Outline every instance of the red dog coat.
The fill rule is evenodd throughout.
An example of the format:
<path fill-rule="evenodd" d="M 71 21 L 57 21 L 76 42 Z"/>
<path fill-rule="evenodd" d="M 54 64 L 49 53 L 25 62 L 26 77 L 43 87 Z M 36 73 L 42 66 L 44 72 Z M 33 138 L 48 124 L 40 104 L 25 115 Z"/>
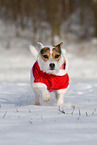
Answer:
<path fill-rule="evenodd" d="M 34 77 L 34 82 L 37 83 L 44 83 L 47 87 L 47 89 L 51 92 L 55 90 L 58 90 L 67 88 L 69 84 L 69 78 L 68 74 L 66 74 L 62 76 L 58 76 L 51 74 L 47 74 L 49 73 L 44 72 L 41 70 L 40 69 L 40 68 L 37 61 L 36 61 L 33 66 L 32 68 L 32 72 Z M 64 66 L 63 64 L 62 66 Z"/>

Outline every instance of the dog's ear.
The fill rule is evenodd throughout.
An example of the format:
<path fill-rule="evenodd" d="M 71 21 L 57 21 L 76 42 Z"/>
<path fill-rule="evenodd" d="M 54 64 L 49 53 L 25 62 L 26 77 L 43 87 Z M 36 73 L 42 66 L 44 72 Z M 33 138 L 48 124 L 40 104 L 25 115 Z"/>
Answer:
<path fill-rule="evenodd" d="M 42 43 L 38 42 L 37 43 L 40 47 L 41 50 L 44 46 Z"/>
<path fill-rule="evenodd" d="M 54 46 L 60 48 L 61 48 L 61 47 L 63 44 L 63 42 L 60 43 Z"/>
<path fill-rule="evenodd" d="M 38 52 L 34 46 L 30 45 L 29 47 L 34 59 L 37 60 Z"/>

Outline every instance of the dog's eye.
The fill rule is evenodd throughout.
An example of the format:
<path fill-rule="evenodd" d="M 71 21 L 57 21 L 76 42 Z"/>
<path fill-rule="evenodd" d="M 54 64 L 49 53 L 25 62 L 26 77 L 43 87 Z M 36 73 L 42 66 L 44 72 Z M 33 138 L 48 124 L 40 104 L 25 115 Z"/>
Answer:
<path fill-rule="evenodd" d="M 44 58 L 48 59 L 48 56 L 47 55 L 43 55 Z"/>
<path fill-rule="evenodd" d="M 55 55 L 55 58 L 57 58 L 61 55 Z"/>

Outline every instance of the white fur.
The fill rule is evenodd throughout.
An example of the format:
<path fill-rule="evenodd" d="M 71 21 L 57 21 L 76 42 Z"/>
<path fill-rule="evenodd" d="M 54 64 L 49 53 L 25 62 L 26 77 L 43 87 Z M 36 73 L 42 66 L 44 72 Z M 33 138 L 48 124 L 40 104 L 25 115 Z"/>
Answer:
<path fill-rule="evenodd" d="M 56 90 L 56 97 L 57 101 L 56 105 L 61 106 L 59 105 L 63 105 L 64 101 L 64 96 L 67 90 L 68 89 L 63 89 L 59 90 Z"/>
<path fill-rule="evenodd" d="M 41 70 L 47 73 L 53 74 L 55 75 L 62 76 L 66 74 L 66 70 L 65 70 L 60 69 L 60 68 L 66 59 L 66 63 L 67 62 L 66 58 L 66 51 L 62 50 L 61 59 L 58 61 L 60 62 L 58 62 L 54 60 L 53 61 L 52 55 L 50 56 L 49 61 L 48 59 L 45 63 L 44 61 L 40 55 L 35 48 L 36 47 L 30 46 L 31 53 L 32 53 L 34 58 L 37 60 Z M 47 91 L 47 86 L 45 84 L 41 83 L 33 83 L 33 81 L 32 76 L 31 77 L 31 84 L 34 90 L 36 97 L 35 103 L 36 105 L 40 105 L 41 103 L 41 98 L 43 98 L 43 100 L 47 102 L 47 100 L 48 102 L 50 98 L 50 94 L 48 90 Z M 62 105 L 64 103 L 63 99 L 64 101 L 64 96 L 66 92 L 66 89 L 62 89 L 60 90 L 56 90 L 55 92 L 57 101 L 56 105 Z M 52 54 L 52 51 L 53 47 L 48 46 L 44 46 L 43 44 L 39 42 L 38 44 L 40 44 L 42 50 L 43 47 L 49 47 L 50 49 L 50 53 Z M 49 65 L 50 63 L 54 63 L 55 65 L 55 70 L 50 70 Z M 67 70 L 67 63 L 66 64 L 66 68 Z M 32 70 L 31 71 L 31 75 L 32 75 Z"/>
<path fill-rule="evenodd" d="M 42 104 L 41 103 L 41 99 L 42 97 L 45 102 L 46 102 L 50 100 L 50 94 L 48 90 L 47 91 L 47 86 L 45 84 L 41 83 L 33 83 L 33 88 L 36 96 L 35 100 L 35 104 L 38 105 Z"/>
<path fill-rule="evenodd" d="M 30 45 L 29 47 L 35 61 L 36 59 L 37 61 L 38 52 L 35 48 L 34 46 Z"/>
<path fill-rule="evenodd" d="M 41 48 L 41 50 L 44 46 L 41 42 L 37 42 L 37 44 L 39 44 Z"/>
<path fill-rule="evenodd" d="M 61 76 L 65 74 L 66 74 L 66 70 L 63 70 L 63 72 L 60 68 L 64 62 L 65 58 L 63 54 L 61 54 L 61 58 L 58 62 L 54 60 L 53 61 L 52 55 L 50 56 L 49 61 L 48 59 L 45 63 L 44 61 L 40 55 L 39 53 L 37 60 L 39 65 L 41 69 L 41 70 L 47 73 Z M 55 65 L 55 69 L 54 70 L 50 70 L 49 64 L 51 63 L 54 63 Z M 50 53 L 52 54 L 52 51 L 53 47 L 47 46 L 44 47 L 50 47 Z"/>

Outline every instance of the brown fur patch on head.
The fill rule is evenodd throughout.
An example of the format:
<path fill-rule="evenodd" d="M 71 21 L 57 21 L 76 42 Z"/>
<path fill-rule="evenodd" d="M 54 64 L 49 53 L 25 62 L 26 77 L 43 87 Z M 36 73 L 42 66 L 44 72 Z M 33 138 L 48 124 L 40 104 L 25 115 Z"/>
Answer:
<path fill-rule="evenodd" d="M 61 48 L 61 47 L 63 44 L 63 42 L 62 42 L 57 45 L 55 46 L 60 48 Z"/>
<path fill-rule="evenodd" d="M 49 59 L 50 55 L 50 48 L 49 47 L 45 47 L 41 49 L 40 53 L 43 60 L 46 61 Z"/>
<path fill-rule="evenodd" d="M 62 41 L 61 43 L 57 45 L 53 48 L 53 52 L 52 55 L 53 59 L 54 59 L 58 62 L 60 60 L 61 56 L 61 47 L 63 43 Z"/>
<path fill-rule="evenodd" d="M 52 54 L 53 59 L 57 61 L 58 62 L 60 60 L 61 56 L 61 52 L 56 46 L 54 49 L 53 47 Z"/>

